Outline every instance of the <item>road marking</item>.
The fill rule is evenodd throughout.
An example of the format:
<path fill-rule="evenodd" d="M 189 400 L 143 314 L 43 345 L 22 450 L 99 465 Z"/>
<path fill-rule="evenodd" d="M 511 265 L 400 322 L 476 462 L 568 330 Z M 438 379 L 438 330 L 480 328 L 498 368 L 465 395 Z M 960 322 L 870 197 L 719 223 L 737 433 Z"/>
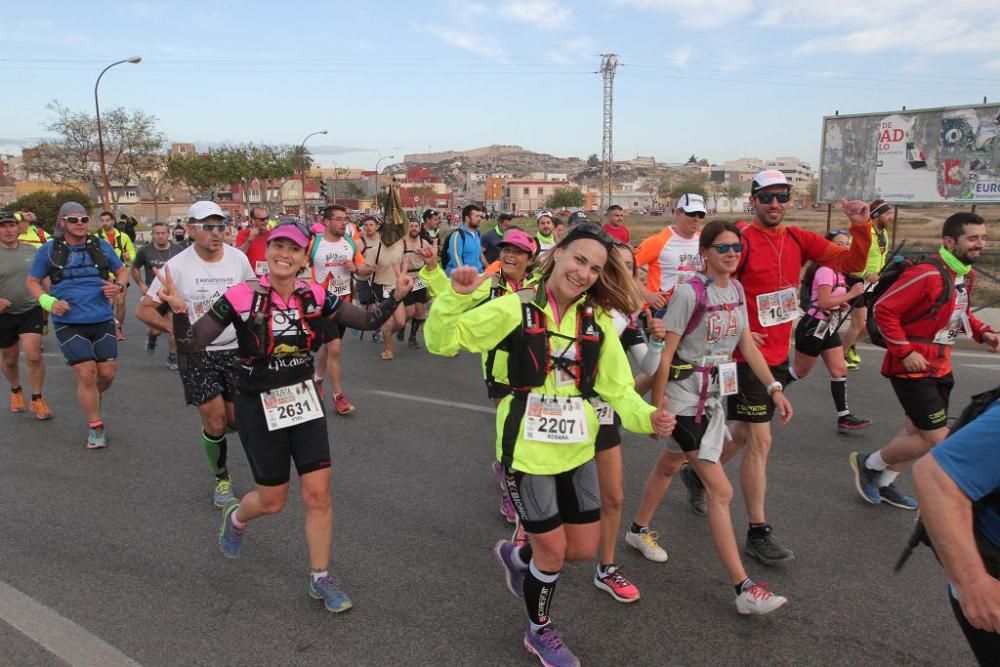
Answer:
<path fill-rule="evenodd" d="M 421 396 L 379 390 L 368 390 L 368 393 L 407 400 L 421 402 L 453 408 L 458 408 L 495 415 L 496 409 L 478 405 L 429 398 Z"/>
<path fill-rule="evenodd" d="M 98 665 L 104 666 L 139 667 L 138 663 L 103 640 L 87 631 L 79 625 L 0 580 L 0 619 L 18 630 L 57 657 L 73 666 Z"/>
<path fill-rule="evenodd" d="M 978 364 L 966 363 L 962 365 L 966 367 L 985 369 L 988 370 L 1000 370 L 1000 364 Z"/>
<path fill-rule="evenodd" d="M 951 353 L 952 357 L 988 358 L 997 359 L 997 353 L 983 352 L 978 352 L 956 351 L 953 349 Z M 885 349 L 880 347 L 869 344 L 857 344 L 855 349 L 868 350 L 885 353 Z"/>

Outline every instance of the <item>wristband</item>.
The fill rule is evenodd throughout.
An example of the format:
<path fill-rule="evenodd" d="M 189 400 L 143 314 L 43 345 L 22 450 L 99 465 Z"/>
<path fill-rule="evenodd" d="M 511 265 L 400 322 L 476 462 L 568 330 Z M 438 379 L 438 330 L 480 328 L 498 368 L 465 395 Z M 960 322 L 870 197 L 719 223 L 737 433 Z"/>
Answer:
<path fill-rule="evenodd" d="M 649 347 L 655 350 L 662 350 L 665 346 L 665 341 L 661 341 L 650 338 L 648 342 Z"/>
<path fill-rule="evenodd" d="M 54 304 L 58 302 L 58 299 L 49 294 L 43 294 L 38 297 L 38 302 L 42 309 L 50 313 Z"/>
<path fill-rule="evenodd" d="M 783 387 L 782 383 L 776 380 L 767 386 L 767 393 L 769 397 L 773 395 L 775 391 L 782 391 Z"/>

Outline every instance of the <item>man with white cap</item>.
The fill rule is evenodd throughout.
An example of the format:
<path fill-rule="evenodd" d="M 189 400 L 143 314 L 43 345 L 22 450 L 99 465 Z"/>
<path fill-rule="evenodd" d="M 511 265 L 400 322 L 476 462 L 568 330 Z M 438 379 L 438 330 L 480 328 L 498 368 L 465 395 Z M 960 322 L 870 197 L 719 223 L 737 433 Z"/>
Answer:
<path fill-rule="evenodd" d="M 639 285 L 641 292 L 658 317 L 664 311 L 676 285 L 685 283 L 702 268 L 702 258 L 699 247 L 699 231 L 707 213 L 703 196 L 691 192 L 680 196 L 675 207 L 673 223 L 657 234 L 646 239 L 640 244 L 635 254 L 637 267 L 647 267 L 646 285 Z"/>
<path fill-rule="evenodd" d="M 537 222 L 538 230 L 534 237 L 536 243 L 538 257 L 542 258 L 546 252 L 555 246 L 556 241 L 553 235 L 554 227 L 553 217 L 551 213 L 547 211 L 542 211 L 537 214 Z"/>
<path fill-rule="evenodd" d="M 178 354 L 178 363 L 186 404 L 197 406 L 202 420 L 201 444 L 215 477 L 213 503 L 220 508 L 234 498 L 227 463 L 226 430 L 235 424 L 233 401 L 235 396 L 234 379 L 237 356 L 236 331 L 230 325 L 202 351 Z M 254 277 L 254 272 L 246 255 L 238 249 L 224 243 L 222 239 L 228 225 L 225 214 L 215 202 L 199 201 L 191 205 L 188 212 L 187 233 L 193 244 L 167 261 L 163 270 L 169 270 L 175 289 L 187 305 L 189 319 L 194 322 L 204 315 L 227 289 Z M 149 327 L 172 333 L 173 319 L 169 309 L 162 304 L 158 293 L 162 286 L 159 277 L 153 279 L 139 305 L 136 316 Z"/>
<path fill-rule="evenodd" d="M 73 201 L 62 204 L 57 215 L 56 225 L 62 235 L 42 245 L 35 254 L 26 284 L 28 291 L 44 310 L 51 312 L 60 349 L 77 378 L 77 396 L 88 425 L 87 448 L 96 449 L 106 447 L 105 429 L 101 414 L 101 395 L 109 388 L 115 377 L 117 369 L 117 342 L 115 338 L 115 322 L 111 304 L 125 289 L 129 272 L 109 243 L 87 233 L 90 217 L 82 205 Z M 52 282 L 47 294 L 42 282 L 47 278 Z"/>
<path fill-rule="evenodd" d="M 741 255 L 735 276 L 743 285 L 751 334 L 775 377 L 789 381 L 788 357 L 793 323 L 798 314 L 798 297 L 801 269 L 808 260 L 844 272 L 860 271 L 865 266 L 872 234 L 868 205 L 861 201 L 842 202 L 842 209 L 850 220 L 851 245 L 846 248 L 826 240 L 821 234 L 782 224 L 786 209 L 791 197 L 791 185 L 780 170 L 764 170 L 755 175 L 751 187 L 751 199 L 755 215 L 750 223 L 741 222 Z M 772 536 L 772 529 L 765 517 L 766 468 L 772 440 L 770 423 L 775 411 L 772 395 L 783 390 L 782 382 L 776 381 L 766 386 L 757 378 L 737 350 L 736 355 L 738 385 L 736 394 L 730 396 L 727 412 L 733 439 L 727 443 L 721 460 L 724 464 L 745 447 L 740 474 L 749 523 L 744 553 L 766 564 L 781 563 L 795 558 L 793 552 L 777 543 Z M 697 476 L 688 468 L 681 476 L 689 490 L 689 499 L 695 511 L 704 506 L 704 497 Z"/>

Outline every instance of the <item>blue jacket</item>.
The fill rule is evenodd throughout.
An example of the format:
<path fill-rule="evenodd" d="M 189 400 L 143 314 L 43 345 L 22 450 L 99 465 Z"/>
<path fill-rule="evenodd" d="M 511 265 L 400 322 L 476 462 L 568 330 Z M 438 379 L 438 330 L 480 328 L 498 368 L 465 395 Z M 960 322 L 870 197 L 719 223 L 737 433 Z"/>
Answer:
<path fill-rule="evenodd" d="M 457 266 L 473 266 L 479 273 L 484 270 L 481 255 L 481 238 L 478 230 L 471 230 L 463 223 L 455 232 L 450 234 L 447 241 L 448 246 L 447 253 L 447 262 L 444 268 L 448 276 Z"/>

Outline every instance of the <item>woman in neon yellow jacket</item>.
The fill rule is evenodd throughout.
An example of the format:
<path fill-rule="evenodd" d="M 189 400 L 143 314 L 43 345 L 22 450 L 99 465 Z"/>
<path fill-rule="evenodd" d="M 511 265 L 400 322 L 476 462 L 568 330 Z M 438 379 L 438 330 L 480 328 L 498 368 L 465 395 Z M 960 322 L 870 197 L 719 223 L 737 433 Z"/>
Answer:
<path fill-rule="evenodd" d="M 425 326 L 425 342 L 430 352 L 452 357 L 462 350 L 481 353 L 502 345 L 508 352 L 508 380 L 513 390 L 498 406 L 496 447 L 498 460 L 504 465 L 509 494 L 529 537 L 529 545 L 518 547 L 503 539 L 493 549 L 504 568 L 510 592 L 525 599 L 530 622 L 524 633 L 524 646 L 547 664 L 577 664 L 548 619 L 554 587 L 565 561 L 593 559 L 599 538 L 600 496 L 594 457 L 599 420 L 588 398 L 599 396 L 616 411 L 628 431 L 666 436 L 673 431 L 674 418 L 665 408 L 655 409 L 636 394 L 631 370 L 609 314 L 611 310 L 634 312 L 639 300 L 621 257 L 612 251 L 614 241 L 594 223 L 584 222 L 574 226 L 542 263 L 537 291 L 511 293 L 470 310 L 463 304 L 463 295 L 471 293 L 489 277 L 462 266 L 451 274 L 452 289 L 441 292 Z"/>

